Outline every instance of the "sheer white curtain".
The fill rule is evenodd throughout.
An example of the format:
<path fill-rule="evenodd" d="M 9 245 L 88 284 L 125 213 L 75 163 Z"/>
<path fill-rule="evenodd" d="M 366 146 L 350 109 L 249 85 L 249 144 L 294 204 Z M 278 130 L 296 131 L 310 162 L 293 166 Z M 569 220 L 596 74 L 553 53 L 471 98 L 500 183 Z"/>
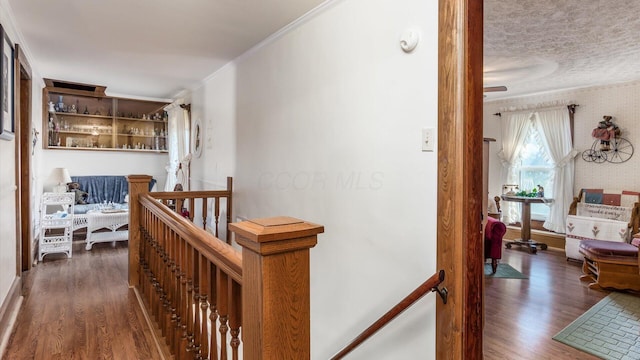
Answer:
<path fill-rule="evenodd" d="M 565 224 L 570 205 L 573 199 L 573 189 L 575 157 L 578 153 L 573 147 L 571 136 L 569 109 L 565 106 L 551 109 L 540 110 L 535 113 L 537 128 L 539 132 L 544 135 L 541 138 L 555 166 L 554 170 L 553 193 L 554 201 L 550 206 L 550 213 L 543 225 L 545 228 L 560 233 L 564 233 L 566 229 Z"/>
<path fill-rule="evenodd" d="M 189 112 L 180 106 L 180 101 L 168 105 L 165 109 L 168 114 L 168 124 L 167 145 L 169 157 L 169 162 L 166 167 L 167 175 L 164 191 L 173 191 L 176 184 L 178 183 L 182 184 L 184 190 L 189 190 L 189 166 L 191 158 L 190 149 L 190 119 Z"/>
<path fill-rule="evenodd" d="M 517 166 L 515 162 L 526 139 L 526 137 L 532 124 L 533 115 L 532 111 L 522 111 L 518 112 L 511 112 L 503 114 L 506 118 L 501 122 L 502 138 L 502 148 L 497 155 L 502 161 L 503 168 L 507 173 L 502 178 L 506 179 L 506 184 L 520 184 L 516 170 Z M 520 221 L 521 213 L 520 207 L 518 203 L 505 201 L 502 205 L 504 222 L 508 223 Z"/>

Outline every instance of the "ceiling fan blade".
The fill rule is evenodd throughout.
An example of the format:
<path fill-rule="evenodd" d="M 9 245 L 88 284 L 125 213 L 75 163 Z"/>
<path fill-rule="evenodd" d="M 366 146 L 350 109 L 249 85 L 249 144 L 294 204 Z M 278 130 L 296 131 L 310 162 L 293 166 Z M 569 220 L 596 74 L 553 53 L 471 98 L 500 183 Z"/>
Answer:
<path fill-rule="evenodd" d="M 494 86 L 490 87 L 485 87 L 483 88 L 483 92 L 494 92 L 507 91 L 507 87 L 505 86 Z"/>

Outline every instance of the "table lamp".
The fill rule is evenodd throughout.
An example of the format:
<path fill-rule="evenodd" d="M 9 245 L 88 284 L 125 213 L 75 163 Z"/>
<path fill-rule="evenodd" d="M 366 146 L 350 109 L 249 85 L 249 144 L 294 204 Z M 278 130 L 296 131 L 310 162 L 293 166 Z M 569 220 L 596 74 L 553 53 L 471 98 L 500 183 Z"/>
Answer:
<path fill-rule="evenodd" d="M 72 182 L 71 178 L 67 169 L 65 168 L 54 168 L 52 172 L 52 178 L 57 185 L 53 187 L 53 192 L 62 193 L 67 191 L 67 183 Z"/>

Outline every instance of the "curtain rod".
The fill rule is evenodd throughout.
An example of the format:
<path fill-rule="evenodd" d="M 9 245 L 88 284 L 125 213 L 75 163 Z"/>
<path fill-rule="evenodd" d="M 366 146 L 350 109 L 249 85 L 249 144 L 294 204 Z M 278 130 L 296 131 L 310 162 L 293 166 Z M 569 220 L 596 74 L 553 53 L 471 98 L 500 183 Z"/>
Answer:
<path fill-rule="evenodd" d="M 579 106 L 579 104 L 570 104 L 566 106 L 569 107 L 571 111 L 575 111 L 575 108 Z M 500 117 L 503 115 L 499 112 L 493 114 L 494 116 L 498 116 Z"/>

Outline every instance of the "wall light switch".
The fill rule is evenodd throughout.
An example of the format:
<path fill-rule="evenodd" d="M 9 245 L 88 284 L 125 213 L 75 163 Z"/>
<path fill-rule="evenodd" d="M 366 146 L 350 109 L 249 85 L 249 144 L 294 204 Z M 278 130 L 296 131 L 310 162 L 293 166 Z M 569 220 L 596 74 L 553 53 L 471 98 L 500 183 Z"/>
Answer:
<path fill-rule="evenodd" d="M 423 129 L 422 130 L 422 151 L 427 151 L 431 152 L 434 151 L 435 145 L 435 129 L 433 128 L 425 128 Z"/>

